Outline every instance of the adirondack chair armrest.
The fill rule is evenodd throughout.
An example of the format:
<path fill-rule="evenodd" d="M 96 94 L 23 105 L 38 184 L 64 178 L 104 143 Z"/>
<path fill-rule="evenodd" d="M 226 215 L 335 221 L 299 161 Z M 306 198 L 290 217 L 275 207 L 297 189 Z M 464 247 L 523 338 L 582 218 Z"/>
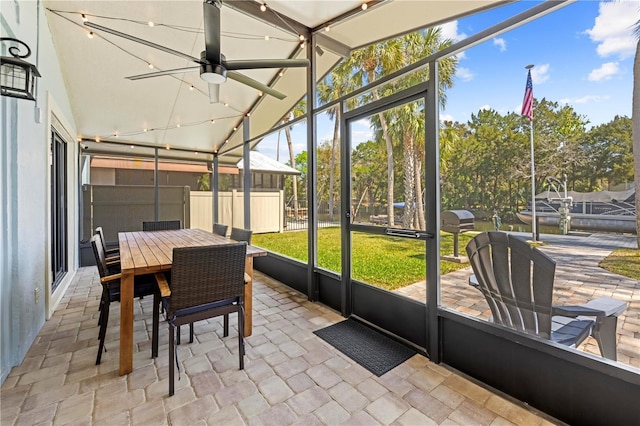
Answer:
<path fill-rule="evenodd" d="M 589 316 L 596 317 L 616 317 L 618 316 L 627 309 L 627 302 L 622 301 L 607 297 L 602 297 L 590 301 L 584 305 L 553 306 L 553 315 L 556 315 L 568 317 Z"/>

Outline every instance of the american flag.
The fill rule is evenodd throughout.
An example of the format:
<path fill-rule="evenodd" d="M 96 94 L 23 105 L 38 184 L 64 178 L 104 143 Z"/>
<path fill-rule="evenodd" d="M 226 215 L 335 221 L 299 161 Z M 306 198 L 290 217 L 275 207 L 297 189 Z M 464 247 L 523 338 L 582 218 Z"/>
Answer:
<path fill-rule="evenodd" d="M 521 115 L 528 116 L 530 121 L 533 121 L 533 94 L 532 85 L 531 72 L 529 69 L 526 85 L 523 102 Z"/>

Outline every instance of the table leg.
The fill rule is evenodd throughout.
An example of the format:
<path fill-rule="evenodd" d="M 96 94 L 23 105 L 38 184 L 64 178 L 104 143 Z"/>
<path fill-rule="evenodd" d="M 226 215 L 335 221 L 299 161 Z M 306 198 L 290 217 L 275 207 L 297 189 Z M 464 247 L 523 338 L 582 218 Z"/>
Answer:
<path fill-rule="evenodd" d="M 120 356 L 119 375 L 126 375 L 132 371 L 133 361 L 133 321 L 134 277 L 134 273 L 123 273 L 121 278 L 120 299 Z"/>
<path fill-rule="evenodd" d="M 252 296 L 253 274 L 253 257 L 247 257 L 245 265 L 245 272 L 252 278 L 251 282 L 244 287 L 244 299 L 245 315 L 244 332 L 244 336 L 247 337 L 252 334 Z"/>

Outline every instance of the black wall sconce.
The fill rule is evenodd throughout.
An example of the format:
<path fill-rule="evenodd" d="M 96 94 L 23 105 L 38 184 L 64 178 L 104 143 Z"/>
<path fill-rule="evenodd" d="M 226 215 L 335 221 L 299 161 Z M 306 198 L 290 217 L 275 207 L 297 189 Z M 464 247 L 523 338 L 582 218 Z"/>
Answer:
<path fill-rule="evenodd" d="M 0 41 L 5 42 L 15 42 L 23 45 L 26 50 L 26 54 L 20 56 L 20 46 L 9 46 L 9 52 L 12 56 L 4 56 L 0 57 L 0 92 L 2 96 L 15 97 L 21 99 L 35 100 L 35 88 L 36 78 L 41 76 L 35 65 L 33 65 L 22 59 L 31 56 L 31 51 L 27 44 L 17 39 L 6 37 L 1 37 Z"/>

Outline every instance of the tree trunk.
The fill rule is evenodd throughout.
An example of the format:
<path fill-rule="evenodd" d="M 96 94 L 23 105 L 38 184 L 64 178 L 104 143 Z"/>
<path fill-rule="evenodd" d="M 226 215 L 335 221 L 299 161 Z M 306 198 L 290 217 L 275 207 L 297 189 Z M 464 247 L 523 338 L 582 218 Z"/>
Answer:
<path fill-rule="evenodd" d="M 293 197 L 294 219 L 297 221 L 299 218 L 298 202 L 297 183 L 297 176 L 292 174 L 292 187 Z M 285 133 L 288 145 L 290 160 L 291 167 L 295 169 L 295 160 L 293 148 L 292 143 L 292 139 L 289 126 L 285 127 Z"/>
<path fill-rule="evenodd" d="M 335 150 L 339 136 L 340 114 L 340 110 L 336 106 L 334 120 L 335 118 L 334 126 L 334 130 L 332 142 L 331 155 L 330 167 L 329 186 L 329 197 L 328 201 L 329 217 L 329 221 L 334 221 L 334 198 L 335 176 L 336 155 Z M 345 196 L 351 196 L 349 195 L 342 195 Z"/>
<path fill-rule="evenodd" d="M 426 230 L 426 225 L 424 203 L 424 199 L 422 195 L 422 182 L 423 178 L 422 173 L 422 164 L 421 159 L 419 153 L 414 144 L 414 148 L 415 158 L 414 160 L 415 164 L 414 168 L 415 172 L 415 191 L 416 207 L 417 225 L 420 230 Z"/>
<path fill-rule="evenodd" d="M 393 202 L 394 204 L 394 173 L 393 150 L 393 143 L 388 131 L 388 125 L 383 113 L 381 111 L 378 115 L 380 120 L 384 140 L 385 140 L 387 155 L 387 212 L 388 226 L 392 228 L 395 224 Z M 373 99 L 379 100 L 379 95 L 375 88 L 372 92 Z M 372 82 L 375 78 L 374 72 L 370 69 L 369 74 L 369 81 Z"/>
<path fill-rule="evenodd" d="M 637 246 L 640 250 L 640 37 L 637 44 L 634 62 L 633 73 L 634 79 L 632 103 L 632 133 L 633 147 L 634 169 L 635 195 L 636 219 Z"/>
<path fill-rule="evenodd" d="M 406 134 L 403 134 L 403 145 L 404 157 L 403 161 L 404 175 L 404 190 L 405 200 L 403 220 L 403 228 L 414 228 L 415 194 L 415 157 L 412 137 Z"/>

